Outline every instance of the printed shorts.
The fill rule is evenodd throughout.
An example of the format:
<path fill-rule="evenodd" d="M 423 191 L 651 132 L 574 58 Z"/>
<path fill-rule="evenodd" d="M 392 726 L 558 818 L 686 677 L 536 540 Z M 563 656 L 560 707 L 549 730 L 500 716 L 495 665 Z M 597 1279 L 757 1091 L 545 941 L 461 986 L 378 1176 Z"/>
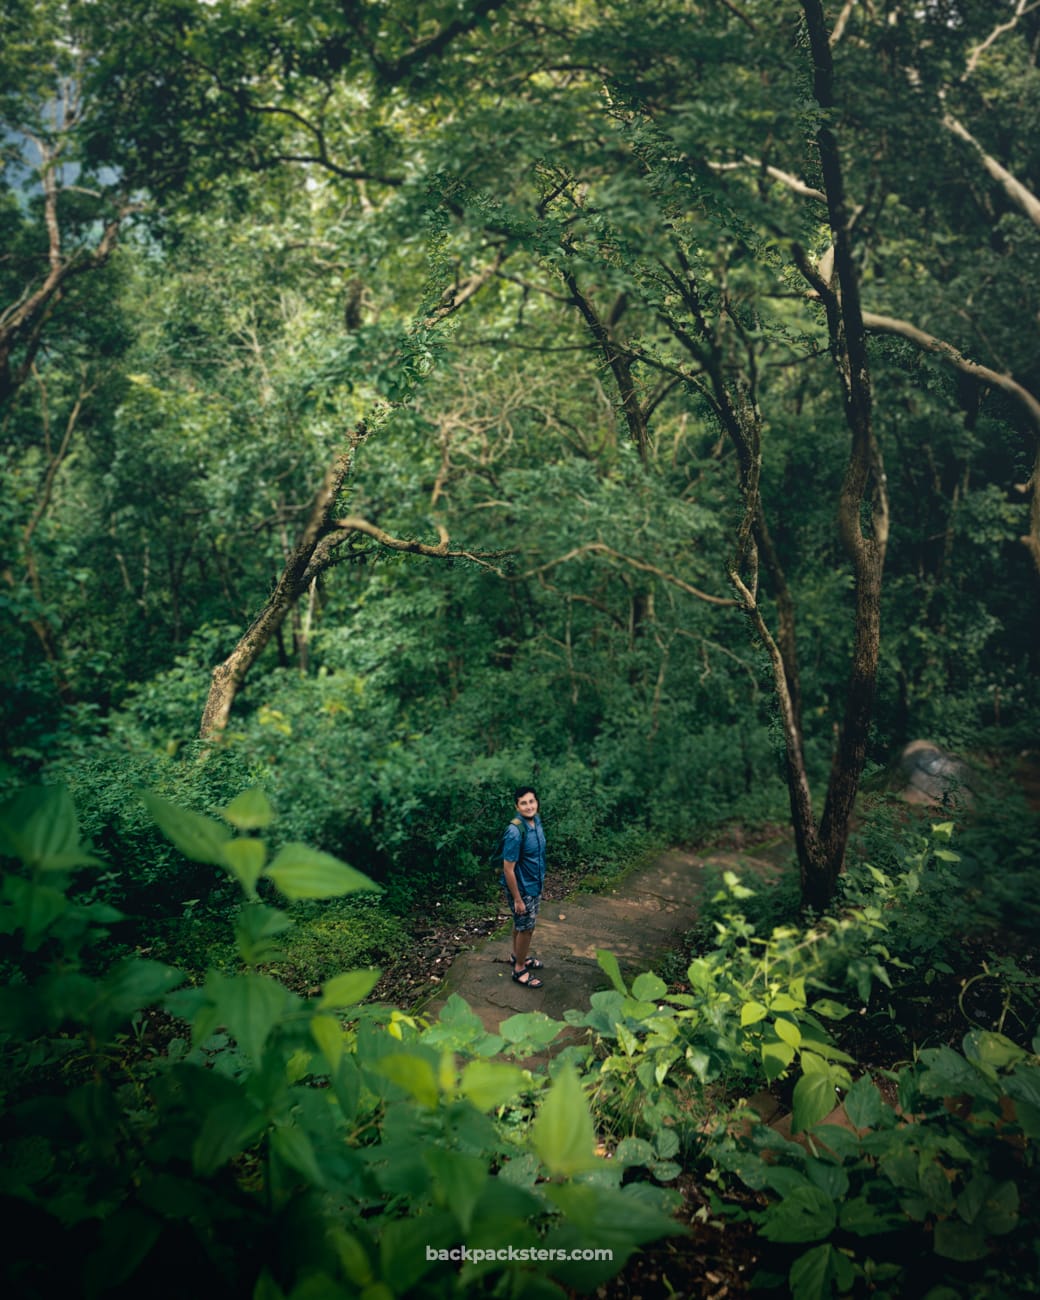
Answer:
<path fill-rule="evenodd" d="M 534 930 L 536 924 L 540 901 L 540 895 L 521 895 L 526 908 L 526 912 L 518 916 L 515 911 L 512 896 L 508 889 L 504 889 L 508 906 L 514 918 L 514 929 L 521 932 Z"/>

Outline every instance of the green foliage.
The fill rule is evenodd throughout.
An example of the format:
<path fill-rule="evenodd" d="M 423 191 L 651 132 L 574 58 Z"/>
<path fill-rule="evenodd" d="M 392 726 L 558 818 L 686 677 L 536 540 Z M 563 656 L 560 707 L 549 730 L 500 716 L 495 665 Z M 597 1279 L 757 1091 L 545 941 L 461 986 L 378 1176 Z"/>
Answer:
<path fill-rule="evenodd" d="M 746 1136 L 720 1136 L 711 1151 L 720 1171 L 775 1199 L 752 1217 L 762 1238 L 773 1244 L 760 1285 L 787 1285 L 794 1300 L 815 1300 L 871 1283 L 892 1295 L 1011 1294 L 1002 1288 L 1026 1286 L 1040 1223 L 1034 1206 L 1039 1177 L 1035 1143 L 1040 1130 L 1040 1060 L 1000 1034 L 973 1030 L 964 1037 L 963 1054 L 946 1047 L 923 1050 L 917 1063 L 894 1075 L 884 1091 L 865 1073 L 845 1093 L 846 1126 L 816 1123 L 805 1147 L 784 1140 L 762 1124 L 752 1124 Z"/>
<path fill-rule="evenodd" d="M 6 876 L 0 919 L 6 934 L 23 938 L 31 952 L 46 944 L 55 960 L 11 984 L 0 1002 L 6 1086 L 0 1123 L 6 1216 L 24 1243 L 62 1233 L 61 1252 L 5 1254 L 4 1282 L 21 1296 L 50 1296 L 59 1288 L 100 1296 L 131 1287 L 160 1295 L 185 1294 L 204 1273 L 232 1295 L 366 1294 L 370 1296 L 483 1294 L 492 1283 L 518 1296 L 562 1294 L 551 1280 L 588 1290 L 611 1276 L 639 1244 L 675 1231 L 669 1196 L 620 1187 L 623 1169 L 595 1157 L 593 1120 L 576 1074 L 565 1068 L 551 1081 L 492 1056 L 504 1050 L 521 1059 L 550 1043 L 562 1027 L 539 1013 L 513 1017 L 492 1037 L 458 997 L 432 1025 L 388 1008 L 361 1007 L 379 972 L 353 969 L 327 979 L 318 997 L 302 998 L 256 967 L 270 961 L 291 920 L 254 896 L 269 878 L 289 897 L 356 892 L 371 882 L 329 856 L 290 844 L 272 858 L 254 834 L 273 821 L 267 797 L 255 789 L 238 794 L 223 811 L 243 835 L 152 795 L 147 804 L 178 848 L 233 874 L 244 896 L 235 929 L 241 972 L 209 971 L 203 984 L 187 988 L 179 970 L 135 957 L 93 976 L 86 972 L 87 949 L 103 942 L 114 912 L 72 902 L 70 871 L 87 860 L 64 792 L 25 793 L 3 809 L 5 842 L 22 864 Z M 160 1010 L 186 1023 L 182 1034 L 152 1045 L 126 1031 Z M 25 907 L 24 890 L 39 892 L 46 876 L 46 906 Z M 59 832 L 41 840 L 41 811 L 54 813 Z M 498 1121 L 516 1109 L 525 1117 L 520 1126 Z M 577 1249 L 601 1251 L 600 1259 L 571 1258 Z M 463 1243 L 470 1253 L 461 1274 L 455 1266 Z"/>

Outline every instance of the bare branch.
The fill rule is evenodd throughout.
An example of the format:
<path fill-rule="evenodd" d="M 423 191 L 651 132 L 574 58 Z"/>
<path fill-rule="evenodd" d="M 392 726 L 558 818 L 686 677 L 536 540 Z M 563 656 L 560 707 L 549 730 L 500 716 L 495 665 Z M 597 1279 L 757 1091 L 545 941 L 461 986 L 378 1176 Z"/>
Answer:
<path fill-rule="evenodd" d="M 1025 0 L 1018 0 L 1014 14 L 1006 23 L 998 24 L 986 39 L 973 48 L 968 58 L 965 71 L 962 75 L 961 82 L 965 81 L 973 75 L 983 53 L 1002 35 L 1016 27 L 1019 19 L 1040 6 L 1040 0 L 1036 0 L 1031 4 L 1027 4 Z"/>
<path fill-rule="evenodd" d="M 1009 198 L 1029 219 L 1040 230 L 1040 203 L 1034 194 L 984 149 L 959 120 L 949 113 L 945 113 L 942 119 L 943 125 L 952 133 L 970 145 L 977 153 L 985 169 L 1001 186 Z"/>
<path fill-rule="evenodd" d="M 455 558 L 469 560 L 502 576 L 497 566 L 489 562 L 494 559 L 501 559 L 513 553 L 509 550 L 477 553 L 464 550 L 449 550 L 450 540 L 448 532 L 442 525 L 436 525 L 440 540 L 435 546 L 412 539 L 405 539 L 394 537 L 367 520 L 353 515 L 333 521 L 333 527 L 345 534 L 360 533 L 370 537 L 389 549 L 436 558 Z"/>
<path fill-rule="evenodd" d="M 604 555 L 641 572 L 649 573 L 674 586 L 686 593 L 713 605 L 728 607 L 736 607 L 741 603 L 733 599 L 715 596 L 705 592 L 680 578 L 644 561 L 623 554 L 601 542 L 593 542 L 577 547 L 545 564 L 529 570 L 518 576 L 524 578 L 540 576 L 561 564 L 591 554 Z"/>
<path fill-rule="evenodd" d="M 841 13 L 836 21 L 829 38 L 829 43 L 832 48 L 840 41 L 844 33 L 845 28 L 850 18 L 855 5 L 856 0 L 847 0 Z"/>
<path fill-rule="evenodd" d="M 810 198 L 826 203 L 826 196 L 822 191 L 808 185 L 797 177 L 776 167 L 746 155 L 739 162 L 719 163 L 708 162 L 710 169 L 717 172 L 723 172 L 751 168 L 764 173 L 801 196 Z"/>
<path fill-rule="evenodd" d="M 1036 567 L 1040 573 L 1040 402 L 1034 394 L 1010 376 L 970 360 L 951 345 L 902 320 L 864 312 L 863 317 L 864 325 L 869 330 L 897 335 L 907 339 L 923 350 L 942 357 L 964 373 L 997 387 L 1016 399 L 1029 415 L 1037 440 L 1032 474 L 1026 488 L 1031 489 L 1030 518 L 1029 532 L 1020 539 L 1030 552 Z"/>
<path fill-rule="evenodd" d="M 753 33 L 758 34 L 758 28 L 748 15 L 743 12 L 732 0 L 722 0 L 723 5 L 728 9 Z"/>
<path fill-rule="evenodd" d="M 1002 389 L 1016 399 L 1028 412 L 1036 430 L 1040 435 L 1040 400 L 1021 384 L 1011 377 L 982 364 L 971 361 L 950 344 L 931 335 L 906 321 L 868 312 L 863 312 L 863 323 L 868 330 L 902 336 L 915 344 L 923 350 L 940 356 L 965 373 Z"/>
<path fill-rule="evenodd" d="M 507 253 L 503 247 L 496 251 L 493 261 L 487 266 L 469 276 L 464 282 L 455 284 L 444 291 L 437 305 L 427 321 L 426 325 L 434 325 L 455 312 L 477 293 L 487 282 L 495 276 L 506 259 Z"/>

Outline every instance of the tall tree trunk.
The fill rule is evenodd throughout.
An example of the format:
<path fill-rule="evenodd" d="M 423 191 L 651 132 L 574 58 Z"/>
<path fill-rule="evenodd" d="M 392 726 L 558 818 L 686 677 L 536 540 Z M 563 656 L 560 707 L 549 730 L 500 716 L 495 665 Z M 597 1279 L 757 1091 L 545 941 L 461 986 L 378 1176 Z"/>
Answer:
<path fill-rule="evenodd" d="M 814 95 L 824 114 L 817 140 L 834 250 L 834 282 L 816 284 L 825 307 L 832 354 L 843 386 L 846 422 L 851 436 L 850 455 L 840 495 L 838 521 L 842 541 L 852 563 L 855 580 L 855 623 L 853 652 L 843 718 L 836 740 L 823 815 L 818 836 L 801 862 L 803 903 L 819 909 L 831 899 L 844 859 L 853 809 L 865 761 L 879 661 L 882 576 L 889 529 L 889 516 L 885 474 L 872 423 L 872 393 L 858 275 L 852 253 L 851 223 L 837 138 L 829 122 L 835 106 L 831 49 L 820 0 L 803 0 L 814 71 Z"/>
<path fill-rule="evenodd" d="M 332 529 L 331 518 L 336 498 L 352 463 L 354 451 L 364 434 L 364 427 L 360 426 L 350 435 L 348 447 L 328 470 L 314 501 L 306 524 L 269 598 L 228 657 L 213 670 L 210 687 L 200 726 L 200 738 L 209 740 L 220 734 L 226 727 L 235 698 L 248 673 L 308 587 L 312 576 L 311 565 L 323 536 Z"/>

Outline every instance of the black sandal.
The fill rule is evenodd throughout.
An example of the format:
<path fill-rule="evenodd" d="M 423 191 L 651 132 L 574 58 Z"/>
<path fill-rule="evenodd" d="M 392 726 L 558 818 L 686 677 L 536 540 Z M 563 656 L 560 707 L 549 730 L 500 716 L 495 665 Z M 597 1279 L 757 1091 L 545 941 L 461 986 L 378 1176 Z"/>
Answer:
<path fill-rule="evenodd" d="M 529 970 L 544 969 L 544 963 L 533 957 L 528 957 L 524 963 L 524 969 Z M 510 953 L 510 963 L 515 969 L 516 965 L 516 961 L 515 954 Z"/>
<path fill-rule="evenodd" d="M 514 970 L 511 977 L 513 981 L 526 988 L 537 989 L 543 987 L 543 981 L 531 975 L 529 970 L 525 969 L 518 971 Z"/>

